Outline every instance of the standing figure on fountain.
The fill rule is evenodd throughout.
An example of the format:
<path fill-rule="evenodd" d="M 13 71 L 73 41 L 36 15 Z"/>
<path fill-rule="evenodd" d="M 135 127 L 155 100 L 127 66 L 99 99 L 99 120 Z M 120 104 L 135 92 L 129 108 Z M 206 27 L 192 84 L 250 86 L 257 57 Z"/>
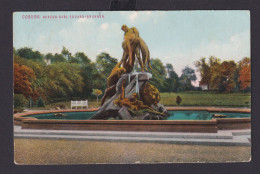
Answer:
<path fill-rule="evenodd" d="M 147 71 L 146 63 L 147 65 L 148 63 L 149 68 L 152 69 L 150 63 L 150 53 L 148 48 L 146 44 L 143 40 L 139 35 L 139 32 L 135 27 L 129 28 L 125 25 L 124 25 L 120 28 L 125 32 L 124 36 L 124 40 L 122 44 L 122 47 L 124 51 L 123 54 L 122 58 L 123 66 L 126 70 L 128 74 L 129 73 L 133 70 L 135 59 L 136 56 L 138 58 L 139 64 L 141 68 L 141 69 L 143 73 L 145 69 Z M 142 54 L 142 58 L 141 60 L 140 51 Z"/>

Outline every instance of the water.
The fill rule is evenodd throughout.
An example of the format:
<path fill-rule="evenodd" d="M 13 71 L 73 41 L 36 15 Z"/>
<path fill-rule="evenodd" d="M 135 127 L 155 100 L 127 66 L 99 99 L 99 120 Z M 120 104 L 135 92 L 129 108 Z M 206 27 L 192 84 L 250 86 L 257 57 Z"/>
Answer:
<path fill-rule="evenodd" d="M 249 113 L 241 113 L 223 112 L 216 112 L 198 111 L 169 111 L 170 115 L 167 119 L 168 120 L 211 120 L 214 113 L 215 114 L 222 114 L 228 116 L 224 118 L 246 118 L 251 116 L 251 114 Z"/>
<path fill-rule="evenodd" d="M 88 120 L 91 116 L 95 114 L 97 112 L 67 112 L 65 114 L 65 112 L 61 114 L 63 114 L 66 116 L 54 116 L 55 113 L 40 114 L 34 115 L 30 115 L 26 117 L 33 117 L 39 119 L 54 119 L 61 120 L 59 119 L 66 120 Z"/>
<path fill-rule="evenodd" d="M 246 118 L 251 117 L 251 114 L 249 113 L 242 113 L 222 112 L 217 112 L 197 111 L 169 111 L 170 115 L 167 119 L 168 120 L 211 120 L 214 113 L 215 114 L 222 114 L 228 116 L 224 118 Z M 38 119 L 53 119 L 72 120 L 88 120 L 91 116 L 95 114 L 97 112 L 69 112 L 65 113 L 61 113 L 67 116 L 54 116 L 54 113 L 41 114 L 26 116 L 27 117 L 34 117 Z"/>

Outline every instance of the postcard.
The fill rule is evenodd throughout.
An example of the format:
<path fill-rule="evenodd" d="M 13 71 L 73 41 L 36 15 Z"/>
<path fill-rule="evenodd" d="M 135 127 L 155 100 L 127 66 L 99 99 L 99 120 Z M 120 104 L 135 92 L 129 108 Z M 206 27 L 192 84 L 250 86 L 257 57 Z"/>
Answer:
<path fill-rule="evenodd" d="M 251 69 L 250 36 L 250 10 L 190 10 L 188 11 L 79 11 L 19 12 L 13 13 L 13 57 L 14 79 L 14 160 L 17 165 L 95 164 L 145 164 L 168 163 L 216 163 L 247 162 L 251 161 Z"/>

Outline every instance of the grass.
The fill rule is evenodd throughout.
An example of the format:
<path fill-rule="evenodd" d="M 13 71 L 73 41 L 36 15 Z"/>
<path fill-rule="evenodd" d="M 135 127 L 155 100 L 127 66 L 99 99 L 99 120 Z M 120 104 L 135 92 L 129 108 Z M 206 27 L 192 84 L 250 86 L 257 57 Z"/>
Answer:
<path fill-rule="evenodd" d="M 181 102 L 180 106 L 211 106 L 232 107 L 250 107 L 251 105 L 251 93 L 236 92 L 232 93 L 220 93 L 204 91 L 191 91 L 193 92 L 188 92 L 168 93 L 161 93 L 161 99 L 160 103 L 161 103 L 166 106 L 176 106 L 176 97 L 179 96 L 182 98 L 182 102 Z"/>
<path fill-rule="evenodd" d="M 84 141 L 58 140 L 47 140 L 25 139 L 14 139 L 14 148 L 15 162 L 19 164 L 31 165 L 52 164 L 76 164 L 99 163 L 126 163 L 130 164 L 137 163 L 166 163 L 171 162 L 175 163 L 182 162 L 186 163 L 195 162 L 236 162 L 249 161 L 251 157 L 251 147 L 237 146 L 212 146 L 190 145 L 163 144 L 157 143 L 136 143 L 114 142 Z"/>
<path fill-rule="evenodd" d="M 176 101 L 176 97 L 179 96 L 182 98 L 182 102 L 181 102 L 180 106 L 200 106 L 233 107 L 251 107 L 251 93 L 236 92 L 230 93 L 220 93 L 205 91 L 192 91 L 190 92 L 166 93 L 160 93 L 161 97 L 161 99 L 160 103 L 166 106 L 177 106 Z M 46 105 L 45 107 L 34 107 L 31 109 L 49 109 L 52 107 L 62 105 L 66 106 L 67 108 L 71 108 L 70 103 L 70 101 L 67 101 L 63 102 L 58 102 Z M 98 105 L 96 100 L 90 98 L 89 103 L 89 108 L 98 107 L 100 106 L 100 98 L 98 103 Z"/>

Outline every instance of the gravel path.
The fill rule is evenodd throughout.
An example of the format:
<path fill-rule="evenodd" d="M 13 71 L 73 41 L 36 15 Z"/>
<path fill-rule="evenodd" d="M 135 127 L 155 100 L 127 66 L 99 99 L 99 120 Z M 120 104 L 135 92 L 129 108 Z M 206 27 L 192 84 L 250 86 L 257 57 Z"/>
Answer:
<path fill-rule="evenodd" d="M 15 162 L 18 164 L 33 164 L 31 165 L 40 164 L 75 164 L 98 163 L 158 163 L 198 162 L 233 162 L 250 161 L 251 155 L 251 147 L 239 146 L 215 146 L 193 145 L 180 145 L 170 144 L 148 143 L 133 143 L 111 142 L 87 141 L 56 140 L 22 139 L 15 138 L 14 152 L 15 156 Z"/>

